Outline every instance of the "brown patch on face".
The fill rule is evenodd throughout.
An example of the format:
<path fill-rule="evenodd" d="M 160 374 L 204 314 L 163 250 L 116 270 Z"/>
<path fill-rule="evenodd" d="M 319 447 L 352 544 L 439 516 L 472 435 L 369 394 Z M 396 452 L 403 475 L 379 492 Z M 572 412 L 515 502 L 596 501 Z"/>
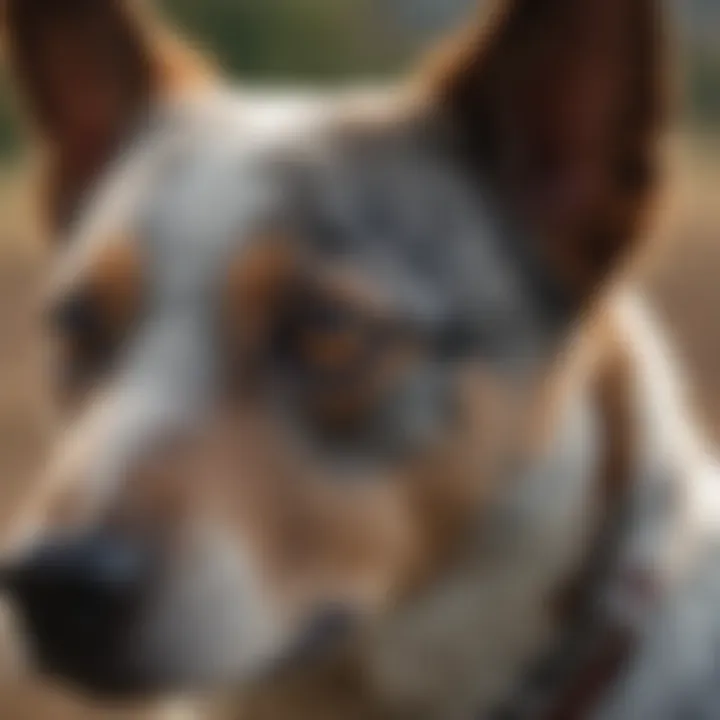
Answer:
<path fill-rule="evenodd" d="M 98 304 L 106 320 L 110 331 L 113 335 L 118 336 L 124 332 L 138 315 L 142 302 L 144 273 L 141 255 L 137 244 L 132 238 L 120 236 L 105 244 L 97 253 L 88 269 L 84 282 L 86 290 Z"/>
<path fill-rule="evenodd" d="M 520 217 L 540 243 L 559 279 L 580 302 L 585 300 L 638 239 L 648 199 L 655 185 L 658 136 L 665 109 L 664 37 L 659 2 L 652 0 L 507 0 L 497 4 L 492 20 L 482 32 L 472 31 L 436 64 L 431 75 L 432 94 L 438 96 L 462 140 L 463 153 L 483 176 L 495 182 L 509 205 L 509 212 Z"/>
<path fill-rule="evenodd" d="M 229 266 L 225 281 L 223 315 L 227 334 L 235 350 L 253 353 L 267 343 L 272 329 L 273 319 L 295 283 L 300 271 L 300 259 L 291 239 L 278 235 L 256 238 L 246 251 L 240 253 Z"/>
<path fill-rule="evenodd" d="M 24 100 L 50 157 L 48 180 L 46 189 L 51 229 L 63 228 L 73 216 L 77 200 L 112 158 L 134 124 L 138 122 L 153 98 L 170 92 L 176 93 L 195 85 L 204 74 L 200 63 L 190 51 L 180 51 L 180 45 L 165 30 L 155 30 L 156 24 L 130 0 L 10 0 L 3 5 L 3 29 L 6 35 L 10 61 Z"/>

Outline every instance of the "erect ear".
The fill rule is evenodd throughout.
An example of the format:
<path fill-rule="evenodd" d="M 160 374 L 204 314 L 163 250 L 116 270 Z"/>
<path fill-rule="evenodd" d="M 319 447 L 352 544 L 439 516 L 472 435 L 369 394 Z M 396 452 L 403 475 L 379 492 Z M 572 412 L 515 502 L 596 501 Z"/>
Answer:
<path fill-rule="evenodd" d="M 602 280 L 639 233 L 639 223 L 655 177 L 656 147 L 665 105 L 664 41 L 659 0 L 507 0 L 499 4 L 485 29 L 470 34 L 435 66 L 440 72 L 432 75 L 434 88 L 464 141 L 465 152 L 481 173 L 500 188 L 500 195 L 542 240 L 543 248 L 573 293 L 585 297 Z"/>
<path fill-rule="evenodd" d="M 40 136 L 50 153 L 52 166 L 49 191 L 50 215 L 54 225 L 62 225 L 71 218 L 77 201 L 114 155 L 132 127 L 141 117 L 155 97 L 198 82 L 203 74 L 201 62 L 130 0 L 5 0 L 3 24 L 10 63 L 22 97 Z"/>

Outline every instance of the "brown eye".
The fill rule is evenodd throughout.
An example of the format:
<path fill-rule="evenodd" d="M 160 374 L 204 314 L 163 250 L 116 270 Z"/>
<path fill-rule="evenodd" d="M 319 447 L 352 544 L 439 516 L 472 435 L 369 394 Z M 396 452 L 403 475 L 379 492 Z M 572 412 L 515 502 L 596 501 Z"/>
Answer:
<path fill-rule="evenodd" d="M 364 359 L 367 349 L 367 341 L 366 332 L 358 318 L 353 317 L 351 313 L 340 308 L 326 308 L 316 311 L 302 321 L 297 333 L 297 350 L 306 364 L 319 372 L 330 373 L 348 371 L 356 367 Z"/>
<path fill-rule="evenodd" d="M 321 370 L 332 372 L 332 371 L 353 366 L 362 355 L 365 348 L 364 340 L 356 330 L 349 328 L 308 328 L 301 336 L 301 353 L 308 363 Z"/>
<path fill-rule="evenodd" d="M 100 308 L 87 292 L 77 292 L 64 299 L 51 312 L 51 322 L 58 340 L 60 355 L 60 381 L 64 392 L 73 394 L 101 375 L 109 368 L 115 349 L 117 339 L 109 328 Z"/>
<path fill-rule="evenodd" d="M 280 323 L 277 330 L 274 345 L 274 353 L 280 362 L 302 376 L 304 380 L 320 382 L 326 385 L 350 381 L 365 370 L 369 360 L 369 327 L 352 309 L 330 302 L 304 299 L 298 302 Z"/>
<path fill-rule="evenodd" d="M 89 351 L 107 343 L 107 333 L 103 327 L 104 323 L 98 304 L 92 302 L 92 297 L 87 292 L 76 292 L 64 299 L 51 312 L 51 324 L 61 337 L 76 346 Z"/>
<path fill-rule="evenodd" d="M 348 440 L 361 436 L 376 411 L 391 391 L 392 386 L 405 370 L 407 354 L 403 339 L 396 331 L 393 323 L 369 310 L 338 299 L 321 298 L 313 302 L 298 302 L 280 329 L 274 348 L 275 362 L 298 407 L 310 421 L 312 428 L 321 432 L 323 437 Z"/>

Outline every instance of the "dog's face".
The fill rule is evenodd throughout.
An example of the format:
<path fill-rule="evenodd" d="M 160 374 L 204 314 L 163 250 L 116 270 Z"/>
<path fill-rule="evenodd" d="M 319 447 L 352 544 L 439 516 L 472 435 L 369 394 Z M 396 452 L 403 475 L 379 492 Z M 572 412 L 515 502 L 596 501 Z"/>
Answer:
<path fill-rule="evenodd" d="M 652 150 L 659 110 L 657 16 L 648 0 L 549 0 L 506 3 L 484 41 L 473 35 L 454 58 L 435 66 L 424 81 L 394 93 L 320 98 L 234 94 L 219 80 L 202 75 L 166 34 L 157 37 L 119 0 L 19 0 L 8 2 L 6 23 L 14 69 L 52 157 L 48 204 L 61 243 L 51 297 L 53 329 L 62 351 L 62 379 L 69 424 L 47 481 L 32 503 L 30 526 L 35 544 L 14 573 L 15 593 L 37 656 L 44 668 L 91 689 L 109 691 L 155 690 L 251 680 L 303 656 L 315 644 L 386 614 L 437 571 L 478 512 L 530 447 L 559 349 L 582 309 L 631 245 L 652 180 Z"/>

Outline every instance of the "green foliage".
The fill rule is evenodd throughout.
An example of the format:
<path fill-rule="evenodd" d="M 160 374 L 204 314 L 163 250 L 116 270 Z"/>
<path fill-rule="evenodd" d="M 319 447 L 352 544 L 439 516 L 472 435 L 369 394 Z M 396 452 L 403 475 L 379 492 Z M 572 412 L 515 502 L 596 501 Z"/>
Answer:
<path fill-rule="evenodd" d="M 378 27 L 372 27 L 367 4 L 351 0 L 213 0 L 165 0 L 164 4 L 183 27 L 192 28 L 195 36 L 215 53 L 227 69 L 250 80 L 274 79 L 311 81 L 331 81 L 349 74 L 369 71 L 373 73 L 384 70 L 391 65 L 391 45 Z"/>
<path fill-rule="evenodd" d="M 720 127 L 720 48 L 713 45 L 706 47 L 697 47 L 691 54 L 689 61 L 690 70 L 687 91 L 688 96 L 687 101 L 692 113 L 692 119 L 699 124 Z"/>
<path fill-rule="evenodd" d="M 0 159 L 10 156 L 17 146 L 18 140 L 17 125 L 15 115 L 12 111 L 9 99 L 9 93 L 0 79 Z"/>
<path fill-rule="evenodd" d="M 382 26 L 381 18 L 371 11 L 372 4 L 355 0 L 190 0 L 164 0 L 163 4 L 183 27 L 192 28 L 194 36 L 211 49 L 228 70 L 248 80 L 271 80 L 329 82 L 351 75 L 382 74 L 394 65 L 401 54 L 398 50 L 398 38 Z"/>

